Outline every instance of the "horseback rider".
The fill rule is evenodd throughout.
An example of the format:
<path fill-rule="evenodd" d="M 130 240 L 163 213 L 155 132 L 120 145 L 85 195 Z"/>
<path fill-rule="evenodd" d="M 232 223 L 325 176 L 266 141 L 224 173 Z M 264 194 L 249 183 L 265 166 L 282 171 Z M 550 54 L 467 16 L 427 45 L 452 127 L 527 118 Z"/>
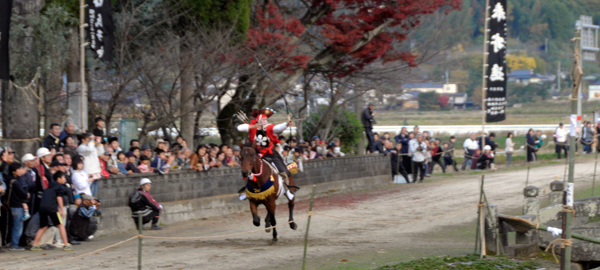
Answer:
<path fill-rule="evenodd" d="M 291 174 L 287 168 L 281 155 L 276 151 L 274 146 L 280 143 L 277 135 L 282 133 L 286 128 L 292 125 L 291 119 L 285 123 L 276 125 L 268 123 L 268 118 L 275 113 L 272 109 L 254 110 L 251 115 L 254 119 L 248 124 L 242 124 L 237 127 L 239 132 L 249 132 L 249 141 L 256 144 L 256 149 L 260 157 L 264 158 L 273 163 L 277 169 L 281 177 L 284 181 L 284 188 L 286 191 L 286 197 L 291 200 L 292 200 L 294 196 L 293 192 L 289 190 L 289 177 Z M 243 199 L 244 194 L 239 198 Z M 239 192 L 243 192 L 244 188 Z"/>

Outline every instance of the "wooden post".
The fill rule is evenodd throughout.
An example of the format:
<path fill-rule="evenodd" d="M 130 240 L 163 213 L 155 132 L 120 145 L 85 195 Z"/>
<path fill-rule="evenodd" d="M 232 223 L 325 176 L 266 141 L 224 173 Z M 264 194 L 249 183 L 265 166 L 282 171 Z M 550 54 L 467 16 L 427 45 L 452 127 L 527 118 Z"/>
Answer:
<path fill-rule="evenodd" d="M 486 93 L 487 87 L 486 76 L 486 72 L 488 65 L 488 38 L 489 16 L 489 0 L 487 0 L 484 8 L 485 12 L 484 33 L 483 52 L 484 52 L 483 56 L 482 77 L 482 131 L 481 150 L 483 155 L 485 143 L 485 131 L 486 109 Z"/>
<path fill-rule="evenodd" d="M 484 207 L 485 203 L 483 199 L 484 187 L 484 175 L 482 175 L 481 182 L 480 194 L 479 219 L 479 232 L 480 238 L 479 236 L 481 249 L 480 252 L 480 258 L 483 258 L 486 254 L 485 231 L 484 224 L 484 213 L 483 215 Z"/>
<path fill-rule="evenodd" d="M 142 268 L 142 240 L 143 242 L 142 231 L 143 224 L 142 215 L 142 211 L 138 211 L 138 223 L 139 235 L 138 240 L 139 238 L 138 247 L 138 270 L 141 270 Z"/>
<path fill-rule="evenodd" d="M 305 270 L 307 251 L 308 238 L 309 232 L 309 228 L 312 215 L 313 201 L 316 187 L 317 186 L 313 185 L 312 190 L 310 202 L 309 207 L 309 214 L 307 222 L 307 226 L 305 234 L 304 249 L 303 260 L 302 269 Z"/>
<path fill-rule="evenodd" d="M 595 182 L 597 170 L 598 155 L 598 151 L 596 151 L 595 163 L 594 168 L 593 181 L 591 194 L 592 198 L 594 196 L 595 186 Z"/>
<path fill-rule="evenodd" d="M 81 128 L 82 134 L 87 128 L 87 99 L 86 94 L 87 90 L 85 76 L 85 49 L 88 44 L 85 40 L 85 27 L 89 26 L 85 22 L 85 11 L 87 6 L 84 0 L 80 0 L 80 23 L 79 27 L 80 39 L 80 65 L 81 87 L 80 113 L 81 121 Z"/>
<path fill-rule="evenodd" d="M 526 182 L 526 188 L 528 186 L 529 174 L 530 170 L 530 166 L 528 166 Z"/>

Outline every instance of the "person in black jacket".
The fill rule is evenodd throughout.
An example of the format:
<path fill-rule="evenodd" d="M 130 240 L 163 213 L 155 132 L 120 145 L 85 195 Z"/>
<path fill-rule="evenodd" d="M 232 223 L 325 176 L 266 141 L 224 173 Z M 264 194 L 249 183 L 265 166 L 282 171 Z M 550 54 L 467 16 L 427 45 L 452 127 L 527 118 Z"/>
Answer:
<path fill-rule="evenodd" d="M 147 178 L 142 178 L 140 182 L 140 186 L 135 193 L 131 195 L 129 205 L 132 211 L 132 217 L 137 227 L 139 215 L 138 216 L 138 211 L 141 211 L 142 218 L 143 224 L 145 224 L 152 220 L 152 230 L 162 230 L 162 227 L 158 226 L 158 221 L 160 214 L 162 210 L 162 206 L 155 201 L 152 197 L 149 192 L 151 188 L 152 182 Z"/>
<path fill-rule="evenodd" d="M 391 141 L 387 141 L 386 144 L 386 155 L 389 154 L 390 156 L 391 163 L 392 169 L 392 175 L 394 179 L 396 175 L 400 174 L 406 179 L 406 183 L 410 182 L 409 181 L 408 174 L 405 169 L 403 165 L 402 160 L 399 155 L 402 151 L 402 147 L 403 147 L 401 143 L 397 143 L 395 148 L 394 149 L 393 144 Z"/>
<path fill-rule="evenodd" d="M 375 112 L 373 112 L 374 106 L 373 104 L 369 104 L 367 108 L 365 108 L 362 114 L 361 119 L 368 141 L 368 145 L 367 150 L 370 154 L 371 153 L 375 152 L 375 143 L 376 143 L 373 137 L 373 131 L 372 133 L 373 126 L 376 122 L 374 118 L 375 114 Z"/>
<path fill-rule="evenodd" d="M 42 147 L 44 147 L 50 150 L 53 149 L 57 152 L 61 151 L 60 150 L 61 145 L 60 136 L 61 131 L 60 129 L 60 125 L 56 123 L 52 123 L 50 126 L 50 131 L 48 135 L 44 140 L 42 143 Z"/>
<path fill-rule="evenodd" d="M 20 164 L 15 162 L 9 166 L 9 175 L 6 180 L 8 187 L 9 205 L 11 213 L 11 238 L 9 248 L 9 250 L 18 251 L 24 250 L 24 248 L 19 246 L 20 239 L 23 233 L 24 215 L 24 205 L 26 208 L 28 198 L 27 185 L 23 176 L 27 170 Z"/>
<path fill-rule="evenodd" d="M 98 227 L 96 221 L 91 219 L 97 211 L 100 203 L 91 196 L 89 195 L 81 195 L 82 203 L 78 206 L 69 223 L 68 230 L 70 234 L 80 241 L 86 240 L 95 233 Z"/>

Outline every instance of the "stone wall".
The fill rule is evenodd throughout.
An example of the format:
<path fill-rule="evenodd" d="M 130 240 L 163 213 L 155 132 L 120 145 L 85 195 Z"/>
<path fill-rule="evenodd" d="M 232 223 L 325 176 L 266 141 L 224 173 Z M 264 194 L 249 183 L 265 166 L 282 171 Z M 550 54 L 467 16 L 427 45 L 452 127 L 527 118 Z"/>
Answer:
<path fill-rule="evenodd" d="M 184 171 L 174 171 L 165 175 L 159 175 L 154 173 L 138 174 L 131 176 L 112 176 L 108 179 L 100 181 L 97 197 L 101 199 L 104 208 L 128 206 L 128 198 L 139 185 L 140 179 L 145 177 L 151 179 L 153 183 L 151 193 L 158 202 L 165 202 L 194 199 L 236 193 L 244 184 L 239 168 L 214 168 L 206 172 Z M 316 161 L 304 162 L 304 171 L 293 176 L 297 185 L 301 186 L 317 184 L 335 181 L 390 175 L 391 181 L 391 165 L 388 157 L 373 155 L 369 156 L 362 156 L 346 157 Z"/>

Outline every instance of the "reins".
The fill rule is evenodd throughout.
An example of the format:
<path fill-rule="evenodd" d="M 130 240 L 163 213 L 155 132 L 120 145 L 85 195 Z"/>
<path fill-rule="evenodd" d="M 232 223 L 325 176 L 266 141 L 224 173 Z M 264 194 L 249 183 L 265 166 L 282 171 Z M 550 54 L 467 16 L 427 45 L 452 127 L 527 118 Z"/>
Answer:
<path fill-rule="evenodd" d="M 256 183 L 256 178 L 254 177 L 259 176 L 263 175 L 262 174 L 263 168 L 263 160 L 259 158 L 260 162 L 260 170 L 258 174 L 255 174 L 251 172 L 249 176 L 251 180 L 255 181 Z"/>

